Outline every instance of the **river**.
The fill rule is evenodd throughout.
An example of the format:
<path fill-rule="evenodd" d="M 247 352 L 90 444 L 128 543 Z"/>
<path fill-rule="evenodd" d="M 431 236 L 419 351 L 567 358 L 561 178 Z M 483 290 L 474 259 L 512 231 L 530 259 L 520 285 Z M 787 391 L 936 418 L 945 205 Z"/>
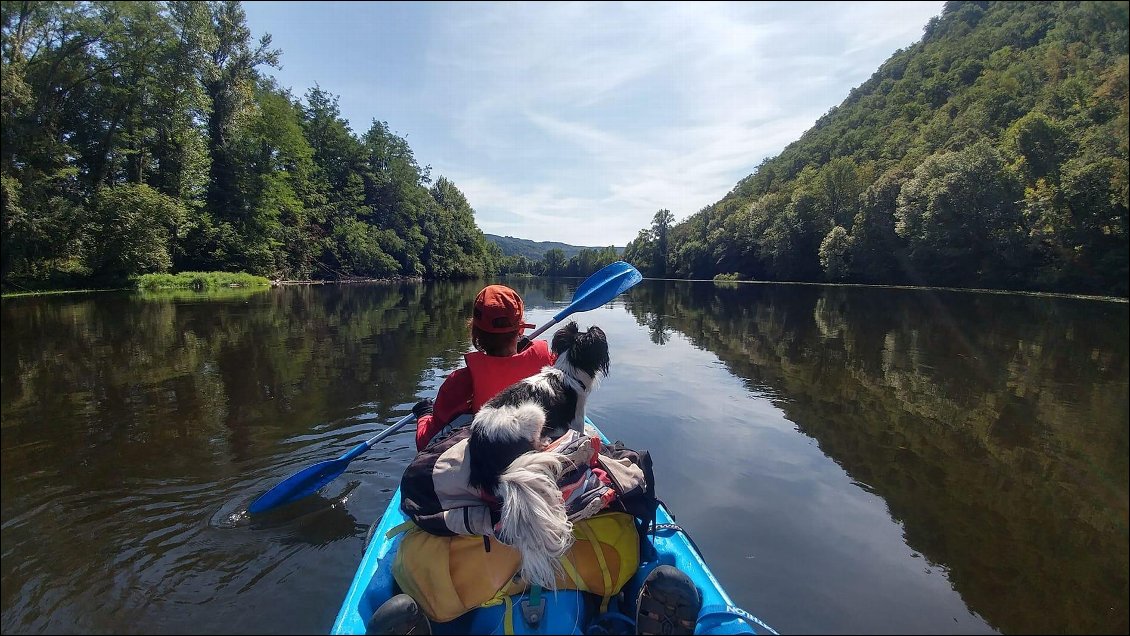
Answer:
<path fill-rule="evenodd" d="M 783 633 L 1127 633 L 1128 625 L 1128 334 L 1130 315 L 1126 302 L 977 292 L 647 280 L 602 308 L 574 316 L 582 327 L 599 324 L 609 336 L 612 371 L 589 401 L 588 414 L 611 439 L 652 452 L 659 492 L 736 602 Z M 421 396 L 431 396 L 469 347 L 466 323 L 480 281 L 286 287 L 254 292 L 140 294 L 111 292 L 3 299 L 0 311 L 2 405 L 2 632 L 7 633 L 326 633 L 334 620 L 373 521 L 380 516 L 415 448 L 408 428 L 354 461 L 345 473 L 288 518 L 250 521 L 243 512 L 254 497 L 305 466 L 336 457 L 404 415 Z M 568 303 L 579 281 L 519 278 L 506 281 L 525 296 L 529 320 L 539 325 Z"/>

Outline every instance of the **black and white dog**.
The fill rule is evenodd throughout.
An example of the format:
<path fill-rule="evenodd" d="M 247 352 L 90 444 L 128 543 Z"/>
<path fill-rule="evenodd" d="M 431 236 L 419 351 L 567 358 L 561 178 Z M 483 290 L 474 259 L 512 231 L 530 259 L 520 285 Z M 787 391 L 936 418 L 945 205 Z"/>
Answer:
<path fill-rule="evenodd" d="M 470 461 L 469 484 L 501 499 L 499 540 L 518 549 L 523 558 L 521 573 L 527 582 L 554 589 L 558 560 L 572 545 L 572 530 L 556 481 L 566 468 L 564 457 L 558 454 L 537 452 L 570 429 L 583 432 L 586 400 L 610 366 L 608 346 L 604 332 L 595 325 L 582 333 L 574 321 L 556 331 L 550 347 L 557 356 L 555 364 L 543 368 L 540 373 L 506 388 L 484 405 L 474 418 L 468 442 Z"/>

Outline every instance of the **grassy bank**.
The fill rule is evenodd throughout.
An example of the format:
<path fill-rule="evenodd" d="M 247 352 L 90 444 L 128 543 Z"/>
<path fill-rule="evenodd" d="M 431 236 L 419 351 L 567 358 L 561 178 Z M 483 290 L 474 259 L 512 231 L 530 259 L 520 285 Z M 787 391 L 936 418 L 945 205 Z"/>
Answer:
<path fill-rule="evenodd" d="M 271 283 L 267 278 L 240 272 L 235 273 L 225 272 L 181 272 L 176 274 L 148 274 L 141 276 L 137 279 L 137 287 L 142 290 L 151 291 L 165 289 L 178 289 L 211 290 L 236 287 L 268 287 Z"/>

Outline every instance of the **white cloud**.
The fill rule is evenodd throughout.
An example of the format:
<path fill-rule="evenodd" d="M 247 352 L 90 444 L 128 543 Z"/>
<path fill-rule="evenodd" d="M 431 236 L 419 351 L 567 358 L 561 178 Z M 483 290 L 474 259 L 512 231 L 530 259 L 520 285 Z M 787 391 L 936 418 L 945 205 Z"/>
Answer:
<path fill-rule="evenodd" d="M 432 162 L 467 194 L 484 231 L 584 245 L 623 244 L 649 223 L 656 209 L 669 208 L 681 219 L 718 200 L 767 156 L 774 156 L 863 81 L 897 49 L 916 42 L 926 21 L 941 10 L 941 3 L 698 3 L 618 4 L 560 3 L 452 5 L 430 59 L 435 77 L 443 76 L 453 97 L 451 119 L 460 154 Z"/>
<path fill-rule="evenodd" d="M 767 156 L 775 156 L 877 69 L 896 50 L 917 42 L 928 19 L 941 12 L 942 2 L 552 3 L 467 3 L 367 6 L 371 15 L 361 30 L 345 25 L 339 37 L 351 40 L 356 29 L 374 34 L 360 44 L 372 53 L 363 61 L 347 55 L 334 68 L 344 79 L 322 86 L 342 96 L 342 108 L 362 133 L 373 117 L 388 121 L 392 129 L 407 138 L 421 163 L 452 180 L 468 197 L 480 226 L 487 232 L 583 245 L 623 245 L 649 224 L 656 210 L 667 207 L 679 220 L 720 199 Z M 390 39 L 401 32 L 416 36 L 410 43 Z"/>

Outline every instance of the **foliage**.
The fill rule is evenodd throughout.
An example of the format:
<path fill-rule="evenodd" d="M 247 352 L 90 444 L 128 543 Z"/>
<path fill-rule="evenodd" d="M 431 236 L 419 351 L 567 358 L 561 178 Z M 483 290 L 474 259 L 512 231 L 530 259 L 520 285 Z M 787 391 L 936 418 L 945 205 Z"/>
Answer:
<path fill-rule="evenodd" d="M 848 257 L 850 250 L 851 239 L 847 231 L 841 226 L 837 225 L 828 233 L 822 241 L 818 253 L 821 265 L 829 280 L 840 280 L 846 276 L 848 271 Z"/>
<path fill-rule="evenodd" d="M 165 289 L 183 289 L 212 290 L 235 287 L 265 287 L 271 284 L 268 279 L 244 273 L 218 272 L 181 272 L 175 275 L 166 273 L 154 274 L 147 274 L 137 277 L 136 285 L 138 289 L 151 291 Z"/>
<path fill-rule="evenodd" d="M 497 273 L 502 257 L 475 225 L 473 210 L 453 182 L 440 177 L 433 188 L 429 167 L 420 167 L 406 141 L 378 120 L 359 138 L 340 115 L 337 97 L 315 85 L 300 101 L 259 72 L 277 64 L 280 54 L 267 35 L 253 42 L 239 1 L 134 3 L 4 2 L 2 6 L 0 166 L 0 281 L 6 287 L 89 286 L 154 272 L 211 270 L 240 271 L 277 278 L 399 277 L 480 277 Z"/>
<path fill-rule="evenodd" d="M 543 257 L 542 268 L 542 274 L 549 276 L 564 275 L 567 262 L 563 251 L 555 248 L 547 251 Z"/>
<path fill-rule="evenodd" d="M 183 222 L 185 211 L 178 201 L 155 190 L 147 185 L 127 183 L 100 189 L 96 194 L 89 226 L 83 234 L 90 238 L 85 250 L 89 269 L 109 284 L 122 283 L 132 275 L 166 271 L 171 267 L 171 246 L 175 239 L 176 228 Z"/>
<path fill-rule="evenodd" d="M 779 155 L 765 160 L 722 199 L 670 227 L 657 217 L 625 249 L 625 257 L 650 275 L 704 278 L 735 270 L 758 279 L 922 284 L 1066 291 L 1126 296 L 1128 292 L 1128 112 L 1128 3 L 947 2 L 941 16 L 928 22 L 920 42 L 895 53 L 866 81 Z"/>

